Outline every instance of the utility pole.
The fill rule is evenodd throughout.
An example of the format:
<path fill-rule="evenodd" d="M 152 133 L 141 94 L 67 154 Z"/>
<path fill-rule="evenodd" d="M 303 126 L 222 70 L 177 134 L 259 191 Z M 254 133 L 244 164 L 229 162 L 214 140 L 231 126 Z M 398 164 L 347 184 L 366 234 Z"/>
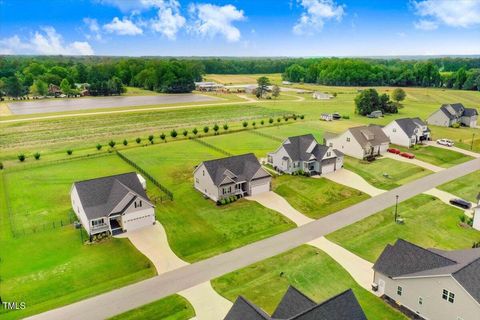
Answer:
<path fill-rule="evenodd" d="M 395 215 L 394 219 L 395 217 L 395 222 L 397 222 L 398 212 L 398 203 L 399 195 L 396 195 L 396 199 L 395 210 Z"/>
<path fill-rule="evenodd" d="M 472 150 L 473 150 L 474 141 L 475 135 L 475 133 L 472 134 L 471 151 Z"/>

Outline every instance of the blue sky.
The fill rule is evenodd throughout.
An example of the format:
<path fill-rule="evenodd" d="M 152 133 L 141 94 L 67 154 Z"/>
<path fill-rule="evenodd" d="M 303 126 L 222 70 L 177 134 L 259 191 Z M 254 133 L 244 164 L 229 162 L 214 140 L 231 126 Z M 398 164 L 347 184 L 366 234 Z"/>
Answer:
<path fill-rule="evenodd" d="M 80 54 L 140 56 L 145 55 L 163 56 L 167 55 L 182 56 L 358 56 L 480 54 L 480 0 L 368 0 L 249 0 L 245 1 L 227 0 L 223 1 L 205 0 L 201 2 L 177 0 L 0 0 L 0 54 Z"/>

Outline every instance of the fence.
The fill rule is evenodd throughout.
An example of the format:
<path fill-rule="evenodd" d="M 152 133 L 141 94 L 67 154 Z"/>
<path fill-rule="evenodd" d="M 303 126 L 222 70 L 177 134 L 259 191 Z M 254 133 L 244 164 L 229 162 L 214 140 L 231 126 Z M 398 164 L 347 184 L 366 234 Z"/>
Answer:
<path fill-rule="evenodd" d="M 259 131 L 253 130 L 255 131 L 248 131 L 249 133 L 258 135 L 266 138 L 271 139 L 275 141 L 282 142 L 284 141 L 284 139 L 268 134 Z"/>
<path fill-rule="evenodd" d="M 233 154 L 225 150 L 215 146 L 202 140 L 198 138 L 191 138 L 191 140 L 203 145 L 218 152 L 223 154 L 227 156 L 233 156 Z"/>
<path fill-rule="evenodd" d="M 63 227 L 72 225 L 74 221 L 77 221 L 76 217 L 69 215 L 69 217 L 65 219 L 62 219 L 46 223 L 36 225 L 17 228 L 18 227 L 12 228 L 12 233 L 13 237 L 18 237 L 41 232 L 52 230 Z"/>
<path fill-rule="evenodd" d="M 163 192 L 166 194 L 169 199 L 169 200 L 173 200 L 173 193 L 160 183 L 152 176 L 142 168 L 134 162 L 118 151 L 116 151 L 116 153 L 119 157 L 137 170 L 148 179 L 157 187 Z"/>

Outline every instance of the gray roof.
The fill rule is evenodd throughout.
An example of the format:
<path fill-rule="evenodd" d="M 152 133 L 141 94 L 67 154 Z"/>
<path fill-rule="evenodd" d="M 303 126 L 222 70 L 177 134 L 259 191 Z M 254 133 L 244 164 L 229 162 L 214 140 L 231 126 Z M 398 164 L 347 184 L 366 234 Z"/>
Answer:
<path fill-rule="evenodd" d="M 283 146 L 290 157 L 293 161 L 309 161 L 312 157 L 319 161 L 323 158 L 328 151 L 329 147 L 318 143 L 312 134 L 305 134 L 307 135 L 296 136 L 287 138 L 283 143 Z M 315 145 L 313 149 L 309 150 L 312 144 L 313 142 Z"/>
<path fill-rule="evenodd" d="M 480 248 L 472 249 L 448 251 L 437 249 L 425 249 L 399 238 L 393 246 L 389 245 L 385 248 L 373 267 L 376 271 L 393 278 L 400 277 L 437 276 L 450 275 L 456 279 L 461 286 L 475 299 L 480 303 Z"/>
<path fill-rule="evenodd" d="M 365 126 L 353 127 L 348 129 L 354 137 L 357 142 L 364 148 L 369 144 L 373 146 L 381 145 L 381 144 L 390 142 L 389 138 L 385 134 L 380 126 L 376 125 Z"/>
<path fill-rule="evenodd" d="M 477 109 L 473 108 L 465 108 L 463 114 L 463 116 L 465 116 L 469 117 L 478 115 L 478 113 Z"/>
<path fill-rule="evenodd" d="M 141 184 L 135 172 L 121 174 L 110 176 L 75 182 L 74 183 L 87 218 L 92 219 L 108 216 L 119 203 L 127 197 L 129 197 L 127 203 L 131 203 L 138 196 L 148 201 L 150 201 Z"/>
<path fill-rule="evenodd" d="M 253 180 L 253 178 L 258 179 L 266 177 L 270 177 L 270 174 L 264 170 L 258 160 L 253 153 L 246 154 L 235 156 L 206 161 L 203 162 L 207 171 L 211 177 L 215 185 L 219 187 L 226 178 L 236 182 Z M 255 174 L 260 171 L 259 175 Z"/>
<path fill-rule="evenodd" d="M 401 129 L 410 137 L 414 135 L 416 129 L 422 126 L 426 125 L 421 119 L 417 117 L 418 118 L 405 118 L 397 119 L 395 120 Z"/>
<path fill-rule="evenodd" d="M 293 287 L 289 287 L 276 310 L 271 317 L 262 310 L 249 301 L 242 297 L 238 297 L 225 319 L 226 320 L 271 320 L 275 319 L 294 320 L 365 320 L 367 319 L 356 298 L 352 290 L 350 289 L 335 296 L 319 304 L 317 304 Z"/>
<path fill-rule="evenodd" d="M 465 116 L 469 117 L 473 116 L 478 115 L 478 111 L 474 108 L 467 108 L 462 105 L 464 104 L 458 103 L 455 103 L 451 104 L 443 104 L 440 108 L 440 109 L 448 118 L 452 120 L 457 118 L 458 117 Z M 454 111 L 454 113 L 451 112 L 451 109 Z M 450 110 L 449 107 L 451 108 Z"/>

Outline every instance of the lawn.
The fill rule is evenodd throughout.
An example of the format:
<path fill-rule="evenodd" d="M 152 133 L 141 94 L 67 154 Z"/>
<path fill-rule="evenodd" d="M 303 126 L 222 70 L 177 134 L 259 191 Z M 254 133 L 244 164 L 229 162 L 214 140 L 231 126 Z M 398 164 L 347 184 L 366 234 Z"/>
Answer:
<path fill-rule="evenodd" d="M 205 199 L 202 194 L 193 189 L 193 171 L 195 166 L 206 160 L 223 157 L 223 155 L 194 141 L 180 141 L 173 143 L 161 143 L 153 146 L 128 150 L 123 153 L 146 170 L 174 193 L 174 201 L 156 205 L 157 217 L 166 230 L 170 245 L 175 253 L 181 258 L 189 262 L 193 262 L 222 253 L 271 236 L 295 227 L 295 224 L 280 214 L 251 201 L 243 200 L 224 206 L 218 207 L 213 201 Z"/>
<path fill-rule="evenodd" d="M 317 219 L 365 200 L 370 197 L 368 195 L 355 189 L 344 186 L 323 178 L 318 179 L 299 176 L 283 175 L 273 179 L 273 190 L 287 200 L 294 208 L 313 219 Z"/>
<path fill-rule="evenodd" d="M 452 181 L 438 187 L 440 189 L 448 192 L 470 201 L 476 203 L 477 201 L 477 196 L 480 192 L 480 169 L 474 172 Z"/>
<path fill-rule="evenodd" d="M 281 74 L 277 73 L 275 74 L 208 74 L 204 76 L 205 81 L 212 81 L 227 85 L 238 84 L 256 84 L 259 77 L 264 76 L 268 77 L 272 83 L 281 84 Z"/>
<path fill-rule="evenodd" d="M 432 172 L 424 168 L 411 164 L 387 158 L 378 159 L 372 162 L 360 160 L 345 156 L 344 161 L 344 167 L 358 174 L 362 177 L 369 183 L 374 186 L 381 189 L 390 190 L 412 181 L 420 178 L 432 173 Z"/>
<path fill-rule="evenodd" d="M 195 316 L 195 312 L 193 308 L 187 300 L 181 296 L 177 295 L 172 295 L 154 302 L 110 318 L 110 320 L 133 320 L 137 319 L 148 320 L 155 320 L 159 319 L 168 320 L 187 320 L 192 318 Z"/>
<path fill-rule="evenodd" d="M 474 158 L 458 152 L 432 146 L 419 146 L 416 148 L 409 148 L 393 145 L 391 146 L 399 149 L 399 150 L 407 152 L 414 154 L 417 159 L 435 165 L 446 168 L 468 161 Z"/>
<path fill-rule="evenodd" d="M 309 245 L 304 245 L 287 252 L 262 261 L 212 280 L 212 284 L 215 290 L 223 296 L 233 302 L 240 294 L 262 308 L 271 315 L 290 284 L 292 285 L 317 302 L 323 301 L 350 288 L 352 288 L 364 311 L 369 319 L 406 319 L 404 316 L 391 308 L 381 300 L 360 287 L 356 283 L 344 269 L 325 253 Z"/>
<path fill-rule="evenodd" d="M 480 232 L 470 228 L 464 228 L 459 225 L 461 215 L 463 215 L 463 211 L 450 206 L 431 196 L 425 195 L 418 195 L 399 204 L 398 211 L 399 215 L 405 219 L 405 225 L 394 223 L 394 207 L 386 209 L 361 221 L 337 231 L 326 237 L 339 244 L 350 251 L 372 262 L 376 260 L 387 244 L 393 244 L 399 237 L 423 247 L 434 247 L 444 249 L 464 249 L 471 248 L 473 242 L 480 241 Z"/>

